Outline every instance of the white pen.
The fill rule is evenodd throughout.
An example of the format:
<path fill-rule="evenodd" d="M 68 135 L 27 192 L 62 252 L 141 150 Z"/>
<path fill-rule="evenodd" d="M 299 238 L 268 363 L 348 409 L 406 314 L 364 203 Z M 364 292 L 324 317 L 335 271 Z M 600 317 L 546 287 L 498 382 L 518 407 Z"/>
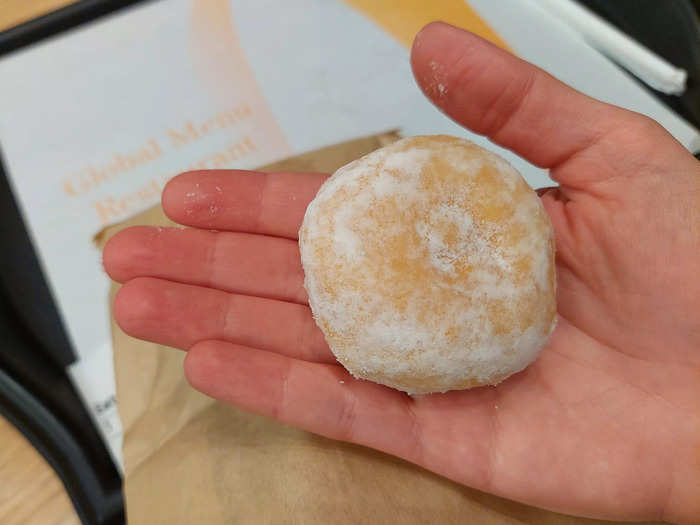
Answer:
<path fill-rule="evenodd" d="M 535 0 L 541 7 L 564 22 L 582 36 L 586 42 L 625 68 L 652 88 L 665 93 L 679 95 L 684 92 L 687 75 L 686 71 L 676 67 L 654 53 L 594 13 L 571 0 Z"/>

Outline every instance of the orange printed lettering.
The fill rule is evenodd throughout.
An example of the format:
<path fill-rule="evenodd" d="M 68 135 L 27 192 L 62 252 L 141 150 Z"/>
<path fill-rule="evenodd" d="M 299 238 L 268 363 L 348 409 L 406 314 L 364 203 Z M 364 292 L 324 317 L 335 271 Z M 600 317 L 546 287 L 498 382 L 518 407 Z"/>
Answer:
<path fill-rule="evenodd" d="M 168 133 L 171 143 L 177 150 L 184 146 L 195 140 L 199 140 L 200 136 L 192 122 L 188 121 L 182 130 L 178 131 L 170 129 Z"/>

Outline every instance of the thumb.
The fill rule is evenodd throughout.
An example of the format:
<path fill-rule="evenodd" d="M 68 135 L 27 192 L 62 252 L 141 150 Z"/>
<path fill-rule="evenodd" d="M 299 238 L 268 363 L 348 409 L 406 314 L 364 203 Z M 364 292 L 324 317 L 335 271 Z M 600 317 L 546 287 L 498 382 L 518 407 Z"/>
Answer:
<path fill-rule="evenodd" d="M 651 152 L 661 158 L 673 147 L 685 151 L 658 123 L 639 114 L 595 100 L 564 84 L 542 70 L 471 33 L 441 22 L 435 22 L 426 26 L 415 38 L 411 55 L 411 62 L 415 77 L 422 90 L 437 106 L 455 121 L 513 151 L 534 164 L 549 169 L 553 179 L 561 184 L 583 189 L 589 185 L 616 175 L 624 168 L 629 172 L 640 173 L 630 160 L 648 161 Z"/>

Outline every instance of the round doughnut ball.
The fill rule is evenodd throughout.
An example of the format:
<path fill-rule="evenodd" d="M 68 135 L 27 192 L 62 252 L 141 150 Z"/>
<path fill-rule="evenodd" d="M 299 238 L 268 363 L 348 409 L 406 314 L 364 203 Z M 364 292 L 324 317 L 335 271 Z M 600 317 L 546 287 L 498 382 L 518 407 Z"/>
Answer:
<path fill-rule="evenodd" d="M 333 353 L 352 375 L 414 394 L 422 394 L 496 384 L 531 364 L 555 327 L 556 317 L 553 233 L 551 223 L 538 197 L 514 168 L 498 156 L 466 140 L 448 136 L 418 136 L 401 140 L 345 165 L 325 182 L 307 209 L 298 238 L 311 310 Z"/>

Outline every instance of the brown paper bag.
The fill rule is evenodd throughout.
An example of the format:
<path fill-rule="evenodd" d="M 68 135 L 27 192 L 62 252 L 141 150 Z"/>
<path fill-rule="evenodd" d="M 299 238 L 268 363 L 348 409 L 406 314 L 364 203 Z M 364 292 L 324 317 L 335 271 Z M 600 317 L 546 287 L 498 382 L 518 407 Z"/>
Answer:
<path fill-rule="evenodd" d="M 128 337 L 113 323 L 113 336 L 119 410 L 124 428 L 125 492 L 127 516 L 130 524 L 326 524 L 392 523 L 401 524 L 563 524 L 608 523 L 569 517 L 529 507 L 472 490 L 399 459 L 369 449 L 323 438 L 219 403 L 193 390 L 184 379 L 182 370 L 183 352 Z M 332 172 L 340 166 L 398 138 L 396 133 L 386 133 L 323 149 L 263 168 L 268 171 L 278 170 Z M 159 206 L 103 232 L 96 240 L 102 246 L 113 233 L 129 225 L 171 225 Z"/>

